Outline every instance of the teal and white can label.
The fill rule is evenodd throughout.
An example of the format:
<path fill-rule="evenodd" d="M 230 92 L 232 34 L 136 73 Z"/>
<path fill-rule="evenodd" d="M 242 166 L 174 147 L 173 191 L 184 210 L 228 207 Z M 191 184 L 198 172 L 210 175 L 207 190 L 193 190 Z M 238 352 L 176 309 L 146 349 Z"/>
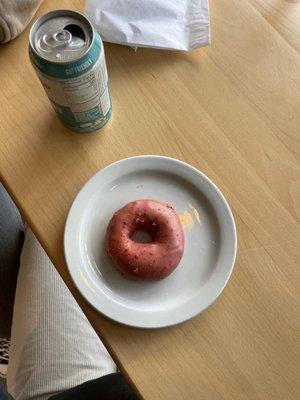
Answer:
<path fill-rule="evenodd" d="M 59 118 L 67 128 L 81 133 L 94 131 L 103 127 L 108 121 L 111 115 L 111 101 L 103 43 L 99 35 L 93 28 L 89 21 L 82 15 L 72 11 L 59 10 L 48 13 L 37 20 L 31 29 L 30 38 L 29 54 L 38 76 Z"/>

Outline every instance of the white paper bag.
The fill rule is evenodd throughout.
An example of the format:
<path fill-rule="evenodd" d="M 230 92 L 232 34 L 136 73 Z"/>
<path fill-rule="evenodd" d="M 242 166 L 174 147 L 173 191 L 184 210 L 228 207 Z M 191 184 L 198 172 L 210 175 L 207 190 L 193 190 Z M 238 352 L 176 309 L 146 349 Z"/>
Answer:
<path fill-rule="evenodd" d="M 134 47 L 148 47 L 175 50 L 190 50 L 210 44 L 210 30 L 208 0 L 87 0 L 86 5 L 85 12 L 87 16 L 92 22 L 104 41 L 115 43 L 128 45 Z"/>

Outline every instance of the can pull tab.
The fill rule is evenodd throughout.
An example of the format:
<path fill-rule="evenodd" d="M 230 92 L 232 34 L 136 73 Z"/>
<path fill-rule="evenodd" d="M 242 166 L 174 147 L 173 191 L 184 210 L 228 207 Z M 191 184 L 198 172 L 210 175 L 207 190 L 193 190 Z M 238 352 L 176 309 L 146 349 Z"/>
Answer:
<path fill-rule="evenodd" d="M 55 48 L 55 49 L 62 48 L 71 43 L 72 39 L 72 35 L 69 31 L 65 30 L 63 30 L 52 34 L 48 34 L 43 36 L 39 46 L 45 50 L 51 50 Z"/>
<path fill-rule="evenodd" d="M 54 60 L 63 61 L 70 59 L 70 55 L 74 55 L 76 51 L 80 51 L 85 44 L 85 34 L 82 28 L 74 24 L 70 24 L 59 30 L 51 33 L 45 34 L 38 39 L 37 44 L 41 54 L 50 55 Z"/>

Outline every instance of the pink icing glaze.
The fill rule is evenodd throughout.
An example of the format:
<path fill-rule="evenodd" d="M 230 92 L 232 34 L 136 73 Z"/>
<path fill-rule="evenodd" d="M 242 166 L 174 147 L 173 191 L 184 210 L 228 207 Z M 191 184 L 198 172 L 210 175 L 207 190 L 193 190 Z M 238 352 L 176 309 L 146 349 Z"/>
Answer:
<path fill-rule="evenodd" d="M 177 214 L 171 206 L 152 200 L 138 200 L 128 204 L 116 212 L 113 216 L 108 225 L 106 235 L 106 249 L 112 258 L 116 266 L 122 274 L 132 278 L 144 280 L 158 280 L 167 277 L 178 265 L 182 257 L 184 249 L 184 235 L 181 223 Z M 152 236 L 152 242 L 148 243 L 139 243 L 132 240 L 132 236 L 138 231 L 146 231 Z"/>

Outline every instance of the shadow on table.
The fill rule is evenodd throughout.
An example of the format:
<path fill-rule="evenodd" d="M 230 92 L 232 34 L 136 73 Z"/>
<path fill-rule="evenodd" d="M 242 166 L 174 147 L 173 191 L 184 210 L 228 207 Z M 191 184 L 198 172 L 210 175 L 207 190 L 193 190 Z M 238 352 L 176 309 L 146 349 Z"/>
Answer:
<path fill-rule="evenodd" d="M 130 47 L 108 43 L 104 43 L 109 78 L 114 81 L 121 79 L 129 75 L 133 74 L 136 76 L 148 74 L 157 79 L 167 69 L 173 68 L 179 65 L 188 64 L 193 66 L 198 69 L 201 67 L 201 58 L 204 54 L 202 49 L 198 49 L 192 52 L 184 52 L 163 50 L 146 48 L 138 48 L 136 51 Z"/>

